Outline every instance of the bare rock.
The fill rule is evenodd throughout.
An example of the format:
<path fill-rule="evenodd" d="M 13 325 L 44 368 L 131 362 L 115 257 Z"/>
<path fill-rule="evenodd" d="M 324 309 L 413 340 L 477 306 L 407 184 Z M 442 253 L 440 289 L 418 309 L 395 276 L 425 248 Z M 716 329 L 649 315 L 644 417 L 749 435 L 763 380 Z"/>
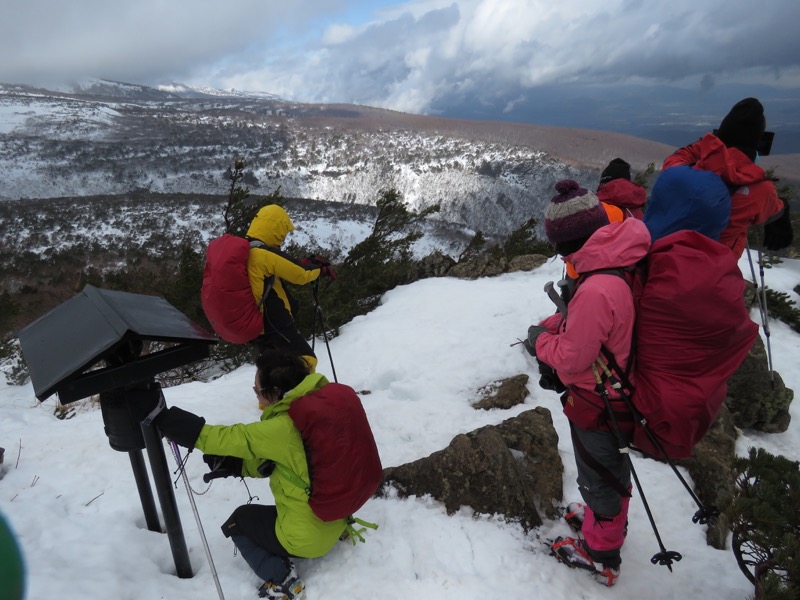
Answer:
<path fill-rule="evenodd" d="M 436 251 L 420 260 L 416 266 L 413 279 L 423 279 L 433 277 L 442 277 L 447 275 L 449 271 L 456 263 L 453 258 L 437 250 Z"/>
<path fill-rule="evenodd" d="M 508 263 L 506 270 L 508 272 L 527 271 L 531 271 L 546 263 L 549 257 L 538 254 L 532 254 L 530 255 L 521 255 L 513 257 Z"/>
<path fill-rule="evenodd" d="M 478 391 L 483 398 L 471 406 L 476 409 L 482 409 L 486 410 L 498 408 L 501 409 L 507 409 L 523 403 L 529 394 L 529 391 L 526 386 L 530 377 L 526 374 L 520 374 L 501 381 L 492 383 Z"/>
<path fill-rule="evenodd" d="M 506 259 L 501 256 L 496 256 L 490 252 L 479 254 L 464 262 L 460 262 L 452 267 L 448 273 L 450 276 L 469 279 L 476 279 L 480 277 L 486 277 L 499 275 L 506 271 L 507 263 Z"/>
<path fill-rule="evenodd" d="M 772 378 L 769 371 L 766 348 L 761 338 L 757 337 L 750 352 L 739 368 L 729 380 L 727 404 L 736 426 L 742 429 L 753 429 L 768 433 L 779 433 L 787 430 L 791 419 L 789 412 L 789 408 L 794 396 L 793 390 L 786 387 L 778 372 L 773 372 Z"/>
<path fill-rule="evenodd" d="M 403 496 L 431 495 L 444 504 L 450 515 L 463 506 L 469 506 L 478 513 L 501 514 L 528 529 L 541 525 L 540 508 L 548 515 L 555 515 L 554 507 L 563 497 L 562 479 L 563 468 L 557 448 L 558 437 L 553 427 L 550 412 L 541 406 L 494 426 L 488 426 L 455 437 L 448 447 L 420 460 L 384 470 L 384 484 L 391 484 Z"/>

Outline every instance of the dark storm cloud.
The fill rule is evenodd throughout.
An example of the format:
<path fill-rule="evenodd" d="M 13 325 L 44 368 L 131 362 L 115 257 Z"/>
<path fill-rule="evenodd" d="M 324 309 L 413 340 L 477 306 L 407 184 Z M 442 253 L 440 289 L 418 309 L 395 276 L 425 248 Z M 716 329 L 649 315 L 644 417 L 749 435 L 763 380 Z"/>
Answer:
<path fill-rule="evenodd" d="M 333 27 L 318 47 L 308 52 L 301 61 L 276 57 L 259 69 L 238 77 L 238 81 L 249 79 L 285 97 L 308 100 L 363 102 L 409 111 L 424 111 L 439 98 L 449 95 L 502 96 L 506 91 L 563 84 L 676 83 L 699 88 L 716 83 L 749 82 L 800 87 L 800 38 L 794 31 L 800 18 L 800 3 L 790 0 L 776 0 L 759 4 L 718 0 L 657 2 L 605 2 L 569 0 L 563 2 L 476 0 L 449 3 L 415 2 L 361 28 Z"/>

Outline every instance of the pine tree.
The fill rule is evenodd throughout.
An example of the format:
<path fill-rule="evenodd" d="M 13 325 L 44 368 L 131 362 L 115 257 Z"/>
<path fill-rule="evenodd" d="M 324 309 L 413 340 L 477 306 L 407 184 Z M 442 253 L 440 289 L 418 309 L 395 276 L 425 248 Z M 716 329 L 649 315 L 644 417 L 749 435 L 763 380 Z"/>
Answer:
<path fill-rule="evenodd" d="M 775 456 L 762 449 L 751 448 L 748 457 L 737 459 L 734 466 L 736 474 L 736 494 L 724 511 L 730 519 L 733 535 L 733 550 L 742 571 L 755 586 L 755 598 L 759 600 L 777 600 L 800 597 L 800 463 L 781 456 Z"/>
<path fill-rule="evenodd" d="M 543 254 L 549 256 L 555 253 L 553 246 L 545 241 L 540 240 L 534 231 L 538 223 L 535 218 L 531 218 L 511 233 L 506 240 L 503 246 L 503 252 L 507 260 L 517 256 L 532 254 Z"/>
<path fill-rule="evenodd" d="M 384 293 L 398 285 L 409 282 L 414 264 L 411 246 L 423 235 L 417 227 L 423 219 L 439 210 L 439 204 L 417 211 L 409 210 L 402 201 L 401 195 L 395 190 L 385 190 L 375 204 L 378 211 L 371 234 L 353 247 L 340 265 L 334 265 L 338 276 L 336 282 L 324 281 L 311 291 L 320 291 L 319 296 L 309 300 L 313 306 L 318 298 L 324 310 L 325 322 L 335 332 L 338 327 L 358 315 L 365 314 L 375 307 Z M 297 321 L 303 333 L 319 332 L 319 322 L 305 316 Z M 312 293 L 301 289 L 298 294 Z"/>

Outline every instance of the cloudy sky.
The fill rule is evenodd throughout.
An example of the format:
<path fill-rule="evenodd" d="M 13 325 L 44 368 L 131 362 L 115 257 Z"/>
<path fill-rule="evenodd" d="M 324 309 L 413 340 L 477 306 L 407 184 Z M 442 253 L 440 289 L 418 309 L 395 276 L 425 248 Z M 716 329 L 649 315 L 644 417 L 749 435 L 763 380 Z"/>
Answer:
<path fill-rule="evenodd" d="M 771 86 L 796 99 L 800 96 L 800 3 L 795 0 L 604 0 L 422 0 L 402 3 L 390 0 L 294 0 L 285 3 L 260 0 L 144 0 L 120 2 L 105 0 L 12 0 L 5 3 L 0 24 L 0 81 L 10 83 L 47 82 L 92 76 L 148 85 L 174 81 L 190 84 L 274 93 L 288 100 L 356 103 L 429 114 L 446 112 L 448 107 L 491 106 L 492 111 L 511 115 L 533 99 L 561 102 L 545 92 L 579 85 L 605 95 L 615 86 L 659 85 L 705 93 L 726 85 Z"/>

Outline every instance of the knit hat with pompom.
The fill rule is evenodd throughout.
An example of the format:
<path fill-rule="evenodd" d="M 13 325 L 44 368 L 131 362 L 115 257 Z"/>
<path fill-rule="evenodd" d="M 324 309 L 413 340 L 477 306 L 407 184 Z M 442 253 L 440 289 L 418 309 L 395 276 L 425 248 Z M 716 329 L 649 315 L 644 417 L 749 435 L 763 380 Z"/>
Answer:
<path fill-rule="evenodd" d="M 595 231 L 609 222 L 606 212 L 595 194 L 583 188 L 575 180 L 562 180 L 555 184 L 555 190 L 559 193 L 551 201 L 546 210 L 544 227 L 546 235 L 550 243 L 554 245 L 559 254 L 566 255 L 562 250 L 566 247 L 574 246 L 573 242 L 580 242 L 575 251 Z"/>

